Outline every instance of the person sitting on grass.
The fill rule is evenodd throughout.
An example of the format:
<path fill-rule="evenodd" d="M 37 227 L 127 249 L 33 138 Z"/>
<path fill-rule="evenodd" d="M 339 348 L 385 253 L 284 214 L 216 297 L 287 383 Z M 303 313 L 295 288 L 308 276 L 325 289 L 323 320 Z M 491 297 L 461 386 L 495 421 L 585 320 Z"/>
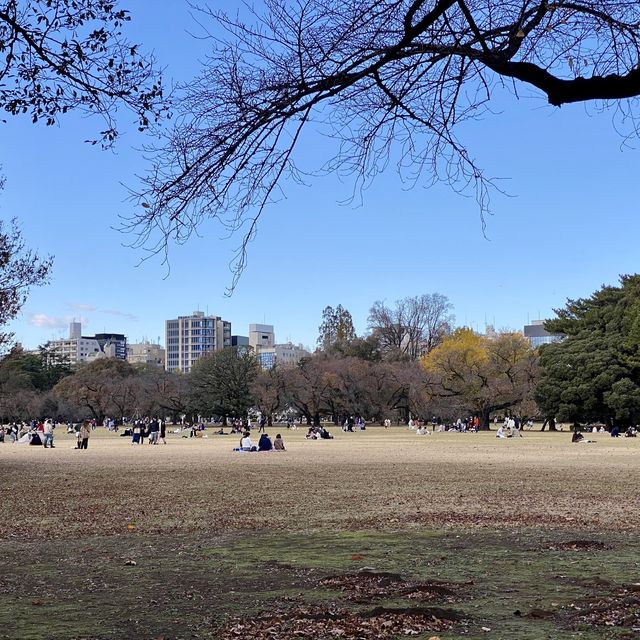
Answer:
<path fill-rule="evenodd" d="M 504 438 L 506 437 L 504 427 L 502 424 L 498 429 L 496 433 L 496 438 Z"/>
<path fill-rule="evenodd" d="M 274 451 L 284 451 L 286 450 L 283 439 L 282 440 L 281 434 L 277 434 L 275 438 L 273 443 L 273 447 Z"/>
<path fill-rule="evenodd" d="M 260 437 L 258 444 L 258 451 L 270 451 L 273 449 L 273 445 L 267 433 L 263 433 Z"/>
<path fill-rule="evenodd" d="M 245 431 L 241 439 L 240 444 L 240 449 L 243 451 L 249 451 L 256 450 L 252 443 L 249 431 Z"/>
<path fill-rule="evenodd" d="M 576 427 L 573 433 L 572 438 L 572 443 L 581 442 L 585 439 L 583 435 L 580 431 L 578 427 Z"/>
<path fill-rule="evenodd" d="M 321 439 L 333 439 L 333 435 L 331 435 L 325 427 L 321 427 L 320 430 L 319 434 Z"/>

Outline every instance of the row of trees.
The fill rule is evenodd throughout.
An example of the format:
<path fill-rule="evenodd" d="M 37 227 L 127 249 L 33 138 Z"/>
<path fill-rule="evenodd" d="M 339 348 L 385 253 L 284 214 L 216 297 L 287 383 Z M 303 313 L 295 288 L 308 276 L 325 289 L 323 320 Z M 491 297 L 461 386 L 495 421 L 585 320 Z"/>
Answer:
<path fill-rule="evenodd" d="M 502 332 L 480 335 L 466 328 L 449 330 L 450 313 L 446 298 L 437 294 L 397 302 L 395 309 L 384 311 L 398 316 L 421 301 L 437 301 L 444 312 L 435 338 L 428 343 L 429 331 L 422 332 L 422 354 L 414 358 L 410 349 L 390 349 L 382 322 L 362 339 L 356 335 L 350 315 L 342 306 L 325 308 L 317 352 L 294 367 L 262 371 L 251 349 L 225 349 L 198 360 L 190 374 L 174 374 L 155 367 L 137 366 L 115 359 L 100 359 L 73 370 L 55 361 L 44 349 L 38 354 L 28 354 L 16 347 L 0 363 L 0 420 L 17 419 L 47 415 L 71 419 L 87 416 L 96 418 L 147 415 L 183 416 L 246 416 L 250 408 L 259 411 L 269 419 L 287 412 L 317 424 L 325 416 L 337 421 L 350 414 L 376 420 L 387 418 L 407 419 L 410 415 L 454 420 L 474 413 L 486 429 L 492 415 L 509 413 L 571 422 L 601 422 L 623 426 L 640 422 L 640 275 L 622 276 L 620 286 L 604 286 L 588 298 L 568 301 L 565 307 L 556 311 L 557 317 L 545 324 L 550 331 L 565 336 L 561 341 L 534 350 L 520 333 Z M 375 302 L 369 319 L 374 318 L 384 305 Z"/>
<path fill-rule="evenodd" d="M 46 415 L 67 419 L 90 416 L 101 422 L 106 417 L 157 415 L 170 416 L 175 420 L 186 414 L 192 420 L 199 416 L 244 417 L 250 409 L 257 410 L 271 422 L 277 416 L 285 414 L 304 417 L 310 425 L 328 417 L 337 423 L 350 414 L 381 421 L 388 417 L 406 421 L 410 415 L 428 417 L 435 414 L 450 421 L 471 412 L 480 415 L 486 428 L 491 412 L 496 410 L 531 411 L 533 405 L 527 406 L 536 373 L 536 357 L 522 336 L 505 332 L 489 339 L 463 329 L 452 333 L 420 360 L 410 361 L 370 359 L 321 351 L 300 362 L 298 366 L 260 370 L 257 358 L 250 349 L 225 349 L 198 360 L 190 374 L 170 373 L 156 367 L 136 366 L 121 360 L 104 358 L 81 366 L 74 372 L 61 365 L 50 365 L 48 354 L 33 355 L 14 349 L 0 364 L 0 418 L 6 420 Z"/>
<path fill-rule="evenodd" d="M 373 304 L 369 312 L 368 322 L 369 334 L 365 337 L 358 337 L 355 331 L 352 317 L 349 311 L 339 305 L 335 309 L 328 305 L 322 312 L 322 323 L 319 328 L 318 348 L 328 354 L 357 357 L 368 360 L 405 361 L 415 361 L 441 343 L 444 337 L 451 332 L 455 318 L 452 312 L 453 307 L 447 297 L 439 293 L 432 293 L 397 300 L 394 306 L 388 306 L 385 302 L 377 301 Z"/>

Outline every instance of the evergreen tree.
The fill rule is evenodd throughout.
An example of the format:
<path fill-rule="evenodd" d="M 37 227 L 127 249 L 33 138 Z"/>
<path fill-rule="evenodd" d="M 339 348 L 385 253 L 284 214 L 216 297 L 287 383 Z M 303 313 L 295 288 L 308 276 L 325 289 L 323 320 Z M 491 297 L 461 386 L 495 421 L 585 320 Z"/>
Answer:
<path fill-rule="evenodd" d="M 556 310 L 557 317 L 545 324 L 546 330 L 566 336 L 561 342 L 542 346 L 540 352 L 541 376 L 536 395 L 537 400 L 546 415 L 573 422 L 603 422 L 622 426 L 640 421 L 640 275 L 621 276 L 621 287 L 604 286 L 587 299 L 568 300 L 564 308 Z"/>

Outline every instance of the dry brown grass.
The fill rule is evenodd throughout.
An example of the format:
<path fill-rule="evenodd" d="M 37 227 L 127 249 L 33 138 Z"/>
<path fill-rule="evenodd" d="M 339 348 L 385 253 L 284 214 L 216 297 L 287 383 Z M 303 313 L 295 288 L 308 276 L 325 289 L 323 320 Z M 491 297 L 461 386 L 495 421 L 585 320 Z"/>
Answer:
<path fill-rule="evenodd" d="M 592 435 L 595 444 L 570 444 L 570 434 L 527 432 L 522 440 L 497 440 L 494 433 L 470 434 L 446 433 L 420 437 L 402 428 L 374 429 L 347 435 L 335 429 L 333 441 L 305 441 L 304 430 L 271 429 L 270 433 L 282 432 L 289 451 L 282 453 L 233 453 L 238 437 L 210 435 L 205 439 L 187 439 L 171 434 L 166 445 L 131 446 L 129 439 L 97 430 L 85 451 L 73 451 L 74 438 L 57 433 L 56 449 L 0 444 L 0 465 L 3 481 L 0 509 L 0 537 L 56 537 L 133 533 L 271 531 L 399 529 L 447 526 L 505 528 L 530 527 L 639 531 L 640 439 L 614 439 L 605 434 Z"/>

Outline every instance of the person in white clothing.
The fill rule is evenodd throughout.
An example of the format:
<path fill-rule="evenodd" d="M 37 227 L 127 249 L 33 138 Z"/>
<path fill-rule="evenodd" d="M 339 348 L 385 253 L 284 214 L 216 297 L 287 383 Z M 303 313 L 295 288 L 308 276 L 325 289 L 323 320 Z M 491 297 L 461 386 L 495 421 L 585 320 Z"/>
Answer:
<path fill-rule="evenodd" d="M 248 431 L 244 432 L 242 439 L 241 437 L 240 448 L 244 451 L 251 451 L 253 447 L 253 445 L 250 437 L 250 433 Z"/>

